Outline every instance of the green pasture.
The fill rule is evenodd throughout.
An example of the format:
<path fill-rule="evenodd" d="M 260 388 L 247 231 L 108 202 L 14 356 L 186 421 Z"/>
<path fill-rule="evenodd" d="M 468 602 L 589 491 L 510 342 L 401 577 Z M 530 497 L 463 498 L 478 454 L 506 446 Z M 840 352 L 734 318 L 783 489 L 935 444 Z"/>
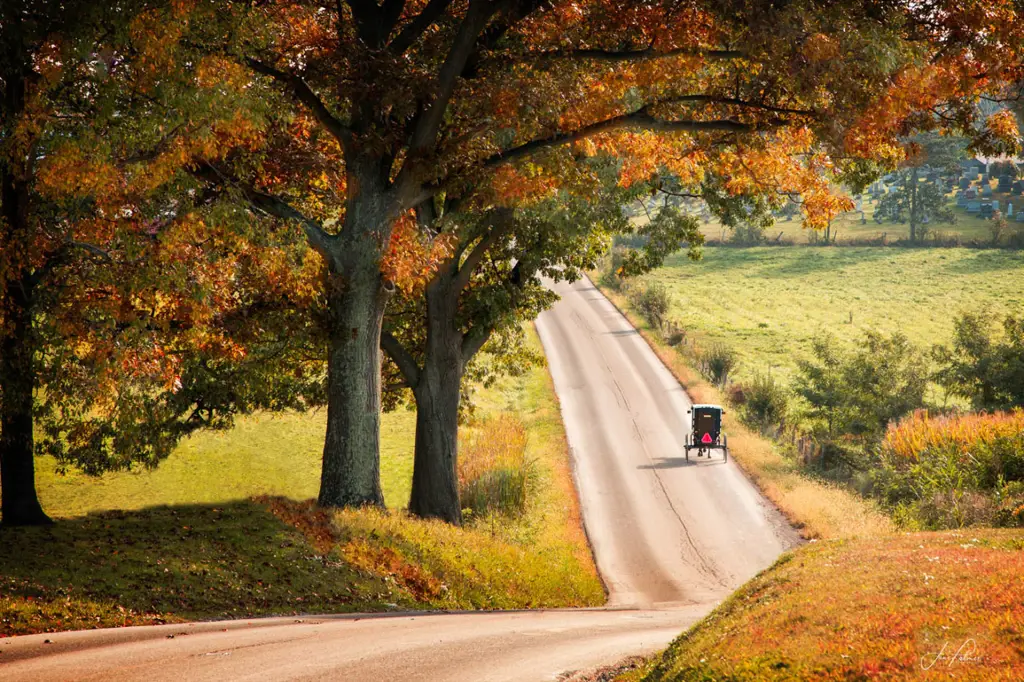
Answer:
<path fill-rule="evenodd" d="M 707 247 L 702 261 L 690 262 L 682 252 L 670 257 L 664 266 L 646 277 L 664 284 L 673 296 L 669 317 L 677 321 L 697 343 L 723 342 L 738 351 L 741 357 L 740 376 L 767 369 L 784 377 L 793 371 L 799 358 L 808 356 L 812 336 L 824 330 L 852 344 L 867 329 L 903 333 L 922 347 L 949 341 L 955 316 L 959 311 L 989 308 L 996 311 L 1018 309 L 1024 304 L 1024 252 L 970 249 L 851 247 L 738 248 Z"/>

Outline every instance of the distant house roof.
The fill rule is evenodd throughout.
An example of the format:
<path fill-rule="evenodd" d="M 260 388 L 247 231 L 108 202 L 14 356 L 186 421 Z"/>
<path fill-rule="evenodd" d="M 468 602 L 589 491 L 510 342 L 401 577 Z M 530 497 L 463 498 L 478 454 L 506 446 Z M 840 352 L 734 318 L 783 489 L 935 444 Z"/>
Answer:
<path fill-rule="evenodd" d="M 982 170 L 986 168 L 986 164 L 978 159 L 964 159 L 966 160 L 961 160 L 960 164 L 962 168 L 977 168 Z"/>

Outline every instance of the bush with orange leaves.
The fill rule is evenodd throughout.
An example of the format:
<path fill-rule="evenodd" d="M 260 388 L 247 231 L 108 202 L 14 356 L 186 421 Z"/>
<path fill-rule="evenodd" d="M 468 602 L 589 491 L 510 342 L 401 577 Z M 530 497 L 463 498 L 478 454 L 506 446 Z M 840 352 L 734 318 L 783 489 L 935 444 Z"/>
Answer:
<path fill-rule="evenodd" d="M 926 412 L 918 412 L 889 428 L 880 449 L 880 466 L 872 475 L 872 492 L 890 508 L 899 524 L 912 528 L 955 528 L 980 525 L 1024 527 L 1024 410 L 987 414 L 972 414 L 929 417 Z"/>
<path fill-rule="evenodd" d="M 941 447 L 954 447 L 965 453 L 980 443 L 989 443 L 997 438 L 1013 436 L 1024 432 L 1024 409 L 1018 409 L 1011 412 L 977 413 L 957 414 L 931 417 L 926 410 L 918 410 L 905 419 L 888 427 L 882 447 L 889 456 L 910 461 L 917 461 L 920 453 Z"/>

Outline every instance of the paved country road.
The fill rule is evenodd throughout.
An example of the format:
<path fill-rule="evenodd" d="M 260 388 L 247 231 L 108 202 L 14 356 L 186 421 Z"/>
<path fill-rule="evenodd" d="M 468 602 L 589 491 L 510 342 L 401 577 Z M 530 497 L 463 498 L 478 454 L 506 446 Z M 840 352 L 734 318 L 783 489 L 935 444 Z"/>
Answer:
<path fill-rule="evenodd" d="M 571 450 L 586 528 L 609 593 L 608 608 L 596 609 L 440 614 L 400 614 L 263 619 L 36 635 L 0 640 L 0 680 L 193 681 L 212 680 L 317 680 L 459 682 L 553 680 L 563 672 L 590 668 L 628 655 L 659 650 L 782 552 L 800 542 L 796 533 L 733 464 L 714 457 L 684 461 L 681 444 L 689 429 L 688 396 L 628 322 L 588 280 L 554 286 L 563 299 L 536 322 L 559 396 Z"/>

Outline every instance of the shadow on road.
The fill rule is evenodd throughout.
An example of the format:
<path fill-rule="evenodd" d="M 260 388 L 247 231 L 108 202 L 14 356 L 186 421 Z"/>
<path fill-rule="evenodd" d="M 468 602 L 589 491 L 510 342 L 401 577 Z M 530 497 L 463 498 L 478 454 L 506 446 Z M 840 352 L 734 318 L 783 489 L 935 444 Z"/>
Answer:
<path fill-rule="evenodd" d="M 647 465 L 641 465 L 636 468 L 643 470 L 652 470 L 679 468 L 686 467 L 724 465 L 725 461 L 720 458 L 698 458 L 692 457 L 688 460 L 683 457 L 672 457 L 670 458 L 658 458 L 655 463 Z"/>

